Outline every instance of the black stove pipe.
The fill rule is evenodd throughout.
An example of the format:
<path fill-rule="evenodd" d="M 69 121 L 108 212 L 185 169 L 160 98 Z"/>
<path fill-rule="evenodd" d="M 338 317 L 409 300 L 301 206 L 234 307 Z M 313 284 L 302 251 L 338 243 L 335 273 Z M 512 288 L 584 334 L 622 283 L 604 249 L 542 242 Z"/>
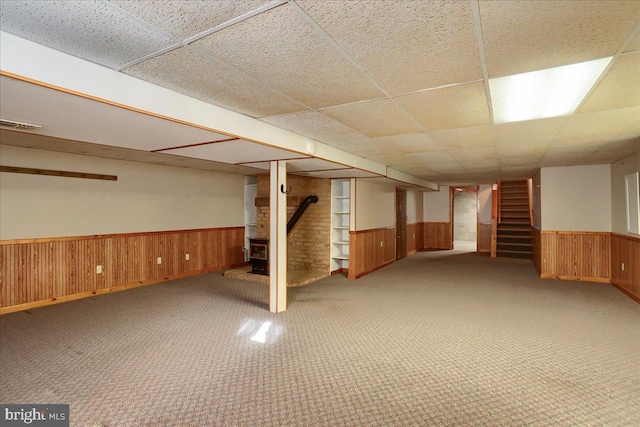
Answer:
<path fill-rule="evenodd" d="M 317 203 L 319 198 L 315 195 L 311 195 L 306 197 L 291 218 L 288 222 L 287 227 L 287 236 L 291 232 L 295 225 L 311 203 Z"/>

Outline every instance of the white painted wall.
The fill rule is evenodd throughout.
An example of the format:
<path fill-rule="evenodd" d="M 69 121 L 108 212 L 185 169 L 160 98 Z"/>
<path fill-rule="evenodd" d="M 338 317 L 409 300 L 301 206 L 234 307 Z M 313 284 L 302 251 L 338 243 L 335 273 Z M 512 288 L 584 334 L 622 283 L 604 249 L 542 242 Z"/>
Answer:
<path fill-rule="evenodd" d="M 423 222 L 424 211 L 423 210 L 423 192 L 415 190 L 408 189 L 406 193 L 407 195 L 407 223 L 410 224 L 421 222 Z"/>
<path fill-rule="evenodd" d="M 612 231 L 619 234 L 638 237 L 626 231 L 626 207 L 625 184 L 625 175 L 635 172 L 640 172 L 640 152 L 639 152 L 618 161 L 611 165 L 611 193 L 612 225 Z"/>
<path fill-rule="evenodd" d="M 479 212 L 479 223 L 491 223 L 492 209 L 492 185 L 480 185 L 478 190 Z"/>
<path fill-rule="evenodd" d="M 365 179 L 356 179 L 355 194 L 355 200 L 356 230 L 365 230 L 386 227 L 395 227 L 395 186 L 372 182 L 371 180 Z"/>
<path fill-rule="evenodd" d="M 541 224 L 543 230 L 562 231 L 581 231 L 610 232 L 612 216 L 611 189 L 611 164 L 599 165 L 574 166 L 562 167 L 549 167 L 541 169 Z"/>
<path fill-rule="evenodd" d="M 243 226 L 243 176 L 77 155 L 2 145 L 0 151 L 3 165 L 114 175 L 118 175 L 118 181 L 108 181 L 3 173 L 0 178 L 0 239 L 14 239 L 157 231 L 236 226 Z"/>
<path fill-rule="evenodd" d="M 450 215 L 449 209 L 450 203 L 450 193 L 449 186 L 440 186 L 440 191 L 436 192 L 425 192 L 423 195 L 423 206 L 424 222 L 450 222 Z"/>

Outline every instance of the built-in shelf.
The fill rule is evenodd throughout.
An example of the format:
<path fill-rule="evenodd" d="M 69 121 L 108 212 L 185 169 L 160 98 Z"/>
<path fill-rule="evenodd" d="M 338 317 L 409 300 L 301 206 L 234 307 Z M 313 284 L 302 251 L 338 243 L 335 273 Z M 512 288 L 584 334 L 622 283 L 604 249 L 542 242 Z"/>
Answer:
<path fill-rule="evenodd" d="M 331 271 L 342 270 L 347 270 L 349 267 L 349 240 L 350 218 L 350 194 L 351 186 L 350 180 L 346 179 L 336 179 L 332 181 L 331 225 Z"/>

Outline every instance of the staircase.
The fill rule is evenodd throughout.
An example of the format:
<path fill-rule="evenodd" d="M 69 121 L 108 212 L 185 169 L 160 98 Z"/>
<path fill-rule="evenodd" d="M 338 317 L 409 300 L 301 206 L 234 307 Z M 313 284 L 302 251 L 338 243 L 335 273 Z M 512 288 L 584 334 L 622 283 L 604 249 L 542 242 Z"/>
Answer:
<path fill-rule="evenodd" d="M 528 187 L 527 180 L 519 180 L 517 181 L 501 181 L 499 189 L 500 213 L 500 219 L 497 229 L 497 246 L 496 255 L 502 257 L 522 258 L 531 259 L 532 255 L 531 234 L 530 227 L 531 223 Z"/>

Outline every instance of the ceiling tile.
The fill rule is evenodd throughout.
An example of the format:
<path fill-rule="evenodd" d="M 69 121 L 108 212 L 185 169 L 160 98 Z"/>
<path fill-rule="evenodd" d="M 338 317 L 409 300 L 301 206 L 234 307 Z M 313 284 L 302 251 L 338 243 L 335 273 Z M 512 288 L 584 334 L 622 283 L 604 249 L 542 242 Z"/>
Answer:
<path fill-rule="evenodd" d="M 137 18 L 142 20 L 179 40 L 183 40 L 219 25 L 268 3 L 270 0 L 253 0 L 239 1 L 235 0 L 215 1 L 185 1 L 181 0 L 155 1 L 109 0 L 109 2 Z"/>
<path fill-rule="evenodd" d="M 466 149 L 458 150 L 450 150 L 449 154 L 458 161 L 463 162 L 487 160 L 497 160 L 497 152 L 495 148 L 491 147 L 491 148 Z"/>
<path fill-rule="evenodd" d="M 541 141 L 537 142 L 521 143 L 516 144 L 500 145 L 496 146 L 497 151 L 500 158 L 507 157 L 542 156 L 547 151 L 551 144 L 549 141 Z"/>
<path fill-rule="evenodd" d="M 413 164 L 391 164 L 390 167 L 401 172 L 413 174 L 416 172 L 432 172 L 431 169 L 422 164 L 415 163 Z"/>
<path fill-rule="evenodd" d="M 296 2 L 386 90 L 393 95 L 455 83 L 468 82 L 482 78 L 471 7 L 469 2 L 441 1 L 370 1 L 352 2 L 303 0 Z"/>
<path fill-rule="evenodd" d="M 87 0 L 83 1 L 3 1 L 0 17 L 0 26 L 2 30 L 52 48 L 111 68 L 118 69 L 125 64 L 170 46 L 175 42 L 159 32 L 148 27 L 121 11 L 103 2 Z"/>
<path fill-rule="evenodd" d="M 613 139 L 623 134 L 638 125 L 640 118 L 640 107 L 629 107 L 620 109 L 605 111 L 579 114 L 571 117 L 558 135 L 557 140 L 572 140 L 592 138 L 609 138 Z"/>
<path fill-rule="evenodd" d="M 368 78 L 332 46 L 319 35 L 314 28 L 300 17 L 290 5 L 286 4 L 243 21 L 195 42 L 194 46 L 279 90 L 297 100 L 313 108 L 319 108 L 381 97 L 383 95 Z"/>
<path fill-rule="evenodd" d="M 637 50 L 640 50 L 640 30 L 630 42 L 625 49 L 624 52 L 629 52 Z"/>
<path fill-rule="evenodd" d="M 493 134 L 492 129 L 490 125 L 481 125 L 464 128 L 450 129 L 430 132 L 429 135 L 440 144 L 443 148 L 450 149 L 481 148 L 486 147 L 494 147 Z"/>
<path fill-rule="evenodd" d="M 287 161 L 287 170 L 292 172 L 311 171 L 345 169 L 349 167 L 343 165 L 316 158 L 308 158 L 306 159 L 301 159 L 291 160 Z"/>
<path fill-rule="evenodd" d="M 335 107 L 322 110 L 322 113 L 337 120 L 354 129 L 370 137 L 376 137 L 387 136 L 410 133 L 417 133 L 422 130 L 409 118 L 389 99 L 377 100 Z"/>
<path fill-rule="evenodd" d="M 640 52 L 624 54 L 617 58 L 607 73 L 579 110 L 579 112 L 585 112 L 598 111 L 636 106 L 640 106 Z"/>
<path fill-rule="evenodd" d="M 438 151 L 442 149 L 438 143 L 425 133 L 409 133 L 411 134 L 406 134 L 383 137 L 374 138 L 373 143 L 377 145 L 380 144 L 388 145 L 398 152 L 417 152 Z"/>
<path fill-rule="evenodd" d="M 304 110 L 304 106 L 269 88 L 239 73 L 219 62 L 193 52 L 189 48 L 183 47 L 153 58 L 128 68 L 122 71 L 128 74 L 177 92 L 238 112 L 255 117 L 289 113 Z M 185 72 L 185 64 L 189 64 L 189 72 Z"/>
<path fill-rule="evenodd" d="M 535 167 L 541 160 L 542 156 L 533 156 L 529 157 L 504 157 L 500 158 L 500 164 L 504 171 L 504 167 Z"/>
<path fill-rule="evenodd" d="M 490 118 L 487 99 L 483 82 L 478 82 L 415 93 L 394 98 L 398 103 L 422 125 L 427 131 L 468 127 L 477 125 L 490 124 Z"/>
<path fill-rule="evenodd" d="M 484 45 L 489 77 L 496 77 L 543 69 L 614 55 L 640 20 L 640 1 L 544 1 L 479 1 Z"/>
<path fill-rule="evenodd" d="M 543 119 L 501 124 L 495 126 L 496 140 L 496 145 L 504 145 L 517 143 L 542 142 L 546 142 L 551 143 L 567 121 L 569 117 L 558 117 L 554 118 Z"/>
<path fill-rule="evenodd" d="M 405 163 L 414 163 L 418 162 L 424 164 L 428 166 L 444 164 L 450 163 L 451 164 L 457 164 L 457 161 L 453 158 L 449 152 L 443 151 L 432 151 L 434 152 L 421 153 L 423 152 L 409 153 L 405 153 L 404 156 L 408 159 L 412 159 Z"/>
<path fill-rule="evenodd" d="M 267 117 L 263 117 L 261 120 L 287 130 L 334 146 L 339 146 L 341 142 L 368 141 L 368 137 L 358 132 L 338 121 L 333 119 L 326 115 L 315 111 L 306 111 L 298 113 Z"/>

